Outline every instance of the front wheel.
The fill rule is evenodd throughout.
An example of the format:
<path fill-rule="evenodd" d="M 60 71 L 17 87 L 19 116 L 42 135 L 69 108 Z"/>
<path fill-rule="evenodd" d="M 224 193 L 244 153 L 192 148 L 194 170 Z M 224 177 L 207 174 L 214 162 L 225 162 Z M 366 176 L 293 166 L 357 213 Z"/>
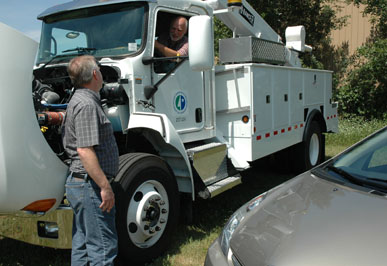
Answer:
<path fill-rule="evenodd" d="M 168 246 L 172 234 L 177 225 L 179 208 L 179 201 L 178 190 L 176 181 L 164 161 L 160 158 L 151 154 L 139 153 L 130 153 L 120 157 L 120 169 L 116 179 L 118 186 L 116 190 L 117 202 L 117 216 L 116 220 L 119 246 L 119 257 L 121 261 L 139 263 L 143 263 L 159 256 Z"/>
<path fill-rule="evenodd" d="M 295 159 L 296 160 L 295 165 L 295 170 L 298 172 L 302 172 L 310 169 L 316 166 L 321 163 L 324 159 L 324 153 L 325 145 L 322 133 L 320 126 L 317 121 L 312 121 L 310 125 L 307 129 L 306 135 L 304 141 L 295 147 L 296 154 Z"/>

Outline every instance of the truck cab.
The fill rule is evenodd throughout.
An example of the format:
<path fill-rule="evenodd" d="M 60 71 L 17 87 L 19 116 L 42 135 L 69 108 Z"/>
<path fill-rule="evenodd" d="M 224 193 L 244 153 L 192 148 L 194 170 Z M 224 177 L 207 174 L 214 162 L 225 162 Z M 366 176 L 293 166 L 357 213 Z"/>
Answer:
<path fill-rule="evenodd" d="M 169 7 L 167 0 L 156 5 L 156 1 L 108 1 L 100 3 L 92 8 L 81 8 L 82 1 L 73 1 L 67 6 L 60 6 L 46 11 L 39 16 L 43 21 L 42 34 L 35 72 L 38 77 L 41 72 L 46 72 L 50 69 L 54 71 L 54 65 L 59 65 L 75 55 L 82 54 L 91 54 L 99 60 L 106 84 L 103 93 L 106 97 L 108 107 L 115 106 L 123 106 L 128 107 L 127 113 L 149 112 L 166 114 L 174 127 L 184 142 L 194 141 L 211 137 L 215 135 L 211 113 L 209 109 L 209 102 L 205 107 L 205 101 L 212 88 L 210 72 L 191 71 L 189 59 L 185 61 L 162 82 L 157 87 L 157 91 L 152 99 L 146 99 L 144 89 L 157 83 L 167 75 L 166 71 L 160 70 L 160 65 L 171 63 L 177 59 L 161 60 L 157 63 L 143 64 L 143 58 L 155 58 L 154 41 L 164 32 L 169 32 L 169 26 L 172 19 L 177 16 L 184 16 L 188 19 L 193 16 L 197 16 L 205 12 L 191 3 L 192 7 L 187 8 L 187 1 L 172 1 L 174 8 Z M 124 131 L 128 129 L 129 117 L 124 117 L 114 124 L 117 131 Z M 116 98 L 112 91 L 116 89 L 113 84 L 119 87 L 124 96 Z M 119 111 L 111 111 L 107 113 L 114 117 Z M 61 100 L 68 95 L 60 91 Z M 51 63 L 40 71 L 39 69 L 49 62 Z M 64 90 L 72 89 L 67 85 Z M 70 11 L 77 8 L 77 12 Z M 193 43 L 190 47 L 196 48 Z M 206 48 L 212 49 L 208 44 Z M 207 41 L 212 44 L 211 40 Z"/>

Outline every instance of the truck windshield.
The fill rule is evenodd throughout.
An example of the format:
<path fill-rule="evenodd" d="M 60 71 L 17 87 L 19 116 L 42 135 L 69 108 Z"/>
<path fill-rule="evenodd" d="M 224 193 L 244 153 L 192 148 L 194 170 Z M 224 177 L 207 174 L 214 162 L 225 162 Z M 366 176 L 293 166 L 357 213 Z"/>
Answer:
<path fill-rule="evenodd" d="M 83 54 L 87 53 L 99 57 L 120 57 L 135 53 L 142 48 L 145 29 L 145 21 L 146 7 L 144 3 L 133 3 L 106 5 L 64 12 L 48 16 L 43 19 L 42 33 L 37 61 L 37 64 L 46 63 L 54 57 L 62 57 L 67 54 L 74 55 L 74 53 Z"/>

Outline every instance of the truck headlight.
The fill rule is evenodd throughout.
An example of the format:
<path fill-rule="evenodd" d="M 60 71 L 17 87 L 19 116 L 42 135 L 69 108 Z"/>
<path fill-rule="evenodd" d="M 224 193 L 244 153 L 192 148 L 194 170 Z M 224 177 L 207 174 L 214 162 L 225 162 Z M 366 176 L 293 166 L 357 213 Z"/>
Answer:
<path fill-rule="evenodd" d="M 222 232 L 220 241 L 221 247 L 223 254 L 227 257 L 228 255 L 230 240 L 237 227 L 239 226 L 240 222 L 244 219 L 246 214 L 254 209 L 259 206 L 266 196 L 267 192 L 264 193 L 256 197 L 244 205 L 234 213 L 225 226 Z"/>

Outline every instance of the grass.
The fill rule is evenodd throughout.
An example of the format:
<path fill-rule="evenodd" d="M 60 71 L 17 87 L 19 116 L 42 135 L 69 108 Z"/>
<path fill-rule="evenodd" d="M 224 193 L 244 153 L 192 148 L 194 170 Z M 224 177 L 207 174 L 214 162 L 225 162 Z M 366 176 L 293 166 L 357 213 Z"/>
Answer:
<path fill-rule="evenodd" d="M 355 143 L 379 129 L 387 125 L 387 120 L 374 120 L 368 121 L 361 118 L 355 118 L 341 119 L 339 122 L 339 133 L 335 134 L 327 134 L 326 139 L 326 156 L 331 157 L 346 149 L 346 148 Z"/>
<path fill-rule="evenodd" d="M 211 243 L 216 239 L 230 215 L 239 208 L 242 204 L 263 192 L 293 177 L 293 175 L 276 171 L 269 167 L 266 161 L 259 161 L 254 167 L 242 173 L 243 180 L 243 184 L 212 199 L 208 200 L 199 200 L 194 203 L 194 221 L 190 224 L 181 223 L 176 229 L 176 233 L 172 239 L 172 244 L 167 253 L 146 265 L 149 266 L 167 266 L 171 265 L 188 266 L 197 266 L 203 264 L 207 250 Z M 70 265 L 70 251 L 66 250 L 58 250 L 29 245 L 24 243 L 0 237 L 0 266 L 32 266 L 36 265 L 43 266 L 66 266 Z M 327 157 L 331 157 L 345 149 L 383 126 L 387 125 L 387 121 L 364 121 L 356 118 L 352 119 L 341 120 L 339 124 L 340 133 L 336 134 L 327 134 L 326 141 L 326 153 Z"/>

